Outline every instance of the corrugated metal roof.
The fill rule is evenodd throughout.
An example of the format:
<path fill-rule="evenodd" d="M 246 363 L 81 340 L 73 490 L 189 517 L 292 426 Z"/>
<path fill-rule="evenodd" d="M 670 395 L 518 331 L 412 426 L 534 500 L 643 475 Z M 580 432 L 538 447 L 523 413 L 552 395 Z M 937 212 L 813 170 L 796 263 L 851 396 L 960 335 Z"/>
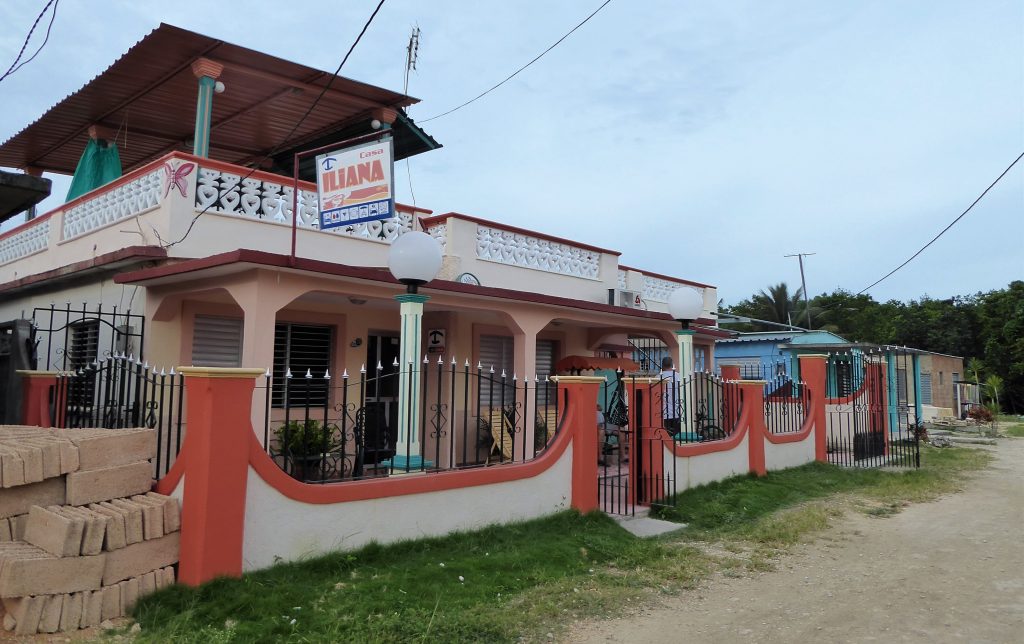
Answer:
<path fill-rule="evenodd" d="M 87 129 L 95 124 L 127 135 L 129 144 L 120 150 L 125 172 L 172 150 L 184 150 L 194 131 L 197 82 L 190 65 L 201 56 L 225 65 L 221 80 L 227 89 L 213 98 L 210 157 L 241 165 L 259 158 L 276 146 L 290 147 L 335 132 L 361 117 L 369 121 L 368 111 L 376 107 L 400 108 L 416 103 L 419 99 L 338 76 L 318 105 L 286 143 L 284 139 L 331 79 L 333 74 L 162 23 L 99 75 L 47 111 L 40 118 L 0 146 L 0 166 L 25 168 L 32 166 L 59 173 L 73 173 L 88 136 Z M 428 141 L 405 151 L 415 154 L 431 148 Z"/>
<path fill-rule="evenodd" d="M 753 332 L 751 333 L 741 333 L 739 337 L 731 339 L 718 341 L 722 343 L 733 343 L 763 341 L 790 342 L 795 332 L 788 332 L 784 333 L 776 332 Z"/>

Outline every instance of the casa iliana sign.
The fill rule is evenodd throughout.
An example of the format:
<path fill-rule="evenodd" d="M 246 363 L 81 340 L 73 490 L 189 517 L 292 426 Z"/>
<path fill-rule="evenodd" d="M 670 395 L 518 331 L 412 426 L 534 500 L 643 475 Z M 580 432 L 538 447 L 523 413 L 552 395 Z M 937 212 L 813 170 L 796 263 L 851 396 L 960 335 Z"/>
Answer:
<path fill-rule="evenodd" d="M 318 194 L 320 207 L 319 217 L 322 230 L 368 221 L 388 219 L 394 216 L 393 155 L 392 138 L 327 153 L 316 157 Z"/>

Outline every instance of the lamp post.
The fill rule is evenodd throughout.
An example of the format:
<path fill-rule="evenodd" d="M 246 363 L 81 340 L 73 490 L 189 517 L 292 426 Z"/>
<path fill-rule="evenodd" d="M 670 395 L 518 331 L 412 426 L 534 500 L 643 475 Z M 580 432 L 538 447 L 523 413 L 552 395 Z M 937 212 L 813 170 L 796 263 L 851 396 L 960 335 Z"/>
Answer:
<path fill-rule="evenodd" d="M 681 287 L 672 292 L 668 299 L 669 314 L 681 324 L 681 328 L 675 331 L 679 346 L 679 358 L 678 362 L 680 376 L 679 383 L 683 390 L 679 399 L 683 402 L 682 431 L 690 431 L 691 388 L 686 386 L 686 378 L 693 374 L 693 339 L 694 331 L 689 328 L 690 323 L 699 318 L 703 308 L 703 295 L 695 289 L 687 287 Z"/>
<path fill-rule="evenodd" d="M 400 330 L 398 412 L 398 429 L 396 439 L 396 454 L 392 461 L 392 469 L 408 471 L 420 469 L 423 465 L 419 438 L 420 416 L 420 375 L 419 363 L 421 350 L 422 320 L 424 304 L 430 297 L 418 293 L 418 287 L 434 279 L 439 271 L 443 259 L 438 242 L 424 232 L 414 231 L 403 234 L 394 241 L 389 252 L 389 270 L 396 279 L 406 286 L 406 293 L 394 296 L 400 304 L 401 325 Z"/>

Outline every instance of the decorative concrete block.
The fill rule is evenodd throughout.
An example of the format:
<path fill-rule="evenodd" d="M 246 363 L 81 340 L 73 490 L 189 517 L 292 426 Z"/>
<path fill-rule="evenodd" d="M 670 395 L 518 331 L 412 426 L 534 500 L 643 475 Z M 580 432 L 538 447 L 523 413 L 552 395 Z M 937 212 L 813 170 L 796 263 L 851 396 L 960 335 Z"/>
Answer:
<path fill-rule="evenodd" d="M 123 615 L 121 608 L 121 590 L 119 585 L 101 587 L 101 621 L 117 618 Z"/>
<path fill-rule="evenodd" d="M 80 517 L 69 516 L 60 510 L 59 506 L 52 506 L 48 508 L 33 506 L 30 510 L 24 536 L 25 541 L 40 548 L 57 557 L 77 556 L 81 553 L 82 539 L 86 521 Z"/>
<path fill-rule="evenodd" d="M 65 506 L 61 511 L 67 516 L 76 516 L 84 521 L 84 530 L 81 544 L 80 555 L 93 555 L 100 554 L 103 545 L 106 522 L 106 516 L 98 515 L 84 507 Z"/>
<path fill-rule="evenodd" d="M 156 574 L 158 573 L 163 574 L 159 571 L 153 571 L 155 572 L 150 572 L 143 575 L 139 578 L 140 582 L 139 593 L 140 598 L 147 596 L 156 591 Z"/>
<path fill-rule="evenodd" d="M 128 544 L 142 542 L 144 533 L 142 509 L 138 505 L 122 499 L 115 499 L 109 502 L 101 504 L 105 507 L 109 507 L 117 511 L 121 512 L 125 519 L 126 531 L 126 540 Z"/>
<path fill-rule="evenodd" d="M 60 627 L 60 625 L 64 595 L 49 595 L 44 597 L 46 598 L 41 614 L 37 630 L 43 633 L 55 633 Z"/>
<path fill-rule="evenodd" d="M 28 520 L 28 514 L 23 514 L 8 518 L 11 526 L 12 541 L 24 541 L 24 536 Z"/>
<path fill-rule="evenodd" d="M 80 628 L 87 628 L 98 625 L 102 620 L 102 600 L 103 594 L 101 589 L 90 591 L 83 592 L 83 602 L 82 619 L 80 623 Z"/>
<path fill-rule="evenodd" d="M 130 578 L 118 584 L 121 589 L 121 598 L 122 612 L 125 616 L 129 615 L 137 602 L 139 595 L 139 578 Z"/>
<path fill-rule="evenodd" d="M 81 621 L 81 616 L 83 605 L 83 592 L 64 595 L 60 624 L 60 630 L 63 632 L 70 632 L 78 629 Z"/>
<path fill-rule="evenodd" d="M 142 507 L 143 515 L 144 539 L 148 540 L 158 538 L 164 535 L 164 515 L 163 504 L 155 500 L 147 498 L 145 495 L 135 495 L 130 500 Z"/>
<path fill-rule="evenodd" d="M 157 449 L 156 430 L 138 427 L 137 429 L 75 429 L 59 430 L 57 436 L 68 439 L 77 447 L 79 461 L 78 470 L 83 471 L 100 469 L 148 460 L 155 457 Z"/>
<path fill-rule="evenodd" d="M 86 471 L 72 472 L 66 476 L 67 492 L 67 505 L 86 505 L 90 503 L 131 496 L 149 491 L 152 485 L 152 466 L 147 460 L 136 463 Z"/>
<path fill-rule="evenodd" d="M 107 520 L 104 535 L 103 549 L 107 551 L 122 548 L 127 545 L 125 529 L 125 518 L 123 514 L 115 510 L 99 504 L 91 504 L 87 507 L 95 513 L 104 516 Z"/>
<path fill-rule="evenodd" d="M 0 445 L 0 485 L 5 488 L 18 486 L 26 484 L 24 463 L 18 452 L 6 446 Z"/>
<path fill-rule="evenodd" d="M 65 481 L 60 478 L 53 478 L 36 483 L 5 489 L 0 494 L 0 518 L 26 514 L 33 505 L 44 507 L 55 505 L 63 505 L 65 501 Z"/>
<path fill-rule="evenodd" d="M 5 552 L 0 549 L 0 597 L 13 597 L 31 595 L 70 593 L 97 588 L 101 586 L 107 555 L 68 557 L 59 558 L 28 544 L 22 544 L 26 549 Z"/>
<path fill-rule="evenodd" d="M 164 516 L 164 532 L 168 533 L 180 530 L 180 506 L 177 498 L 160 494 L 155 492 L 148 492 L 145 497 L 159 502 L 162 504 Z"/>
<path fill-rule="evenodd" d="M 20 614 L 15 613 L 16 624 L 15 633 L 19 635 L 29 635 L 37 633 L 40 620 L 43 609 L 47 600 L 46 596 L 36 596 L 23 598 L 24 607 Z"/>
<path fill-rule="evenodd" d="M 129 545 L 122 549 L 113 551 L 105 554 L 106 562 L 102 577 L 103 585 L 109 585 L 127 579 L 140 576 L 148 572 L 171 565 L 178 561 L 179 549 L 179 533 L 174 533 L 155 539 Z"/>

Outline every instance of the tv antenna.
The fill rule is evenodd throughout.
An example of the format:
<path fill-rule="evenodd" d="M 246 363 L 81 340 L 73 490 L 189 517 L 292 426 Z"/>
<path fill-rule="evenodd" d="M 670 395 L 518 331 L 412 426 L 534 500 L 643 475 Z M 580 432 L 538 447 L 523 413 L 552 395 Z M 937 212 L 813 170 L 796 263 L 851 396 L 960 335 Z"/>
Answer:
<path fill-rule="evenodd" d="M 417 69 L 419 42 L 421 30 L 418 26 L 413 26 L 407 47 L 407 55 L 406 60 L 403 93 L 407 94 L 408 90 L 409 78 L 410 71 L 413 71 Z"/>

